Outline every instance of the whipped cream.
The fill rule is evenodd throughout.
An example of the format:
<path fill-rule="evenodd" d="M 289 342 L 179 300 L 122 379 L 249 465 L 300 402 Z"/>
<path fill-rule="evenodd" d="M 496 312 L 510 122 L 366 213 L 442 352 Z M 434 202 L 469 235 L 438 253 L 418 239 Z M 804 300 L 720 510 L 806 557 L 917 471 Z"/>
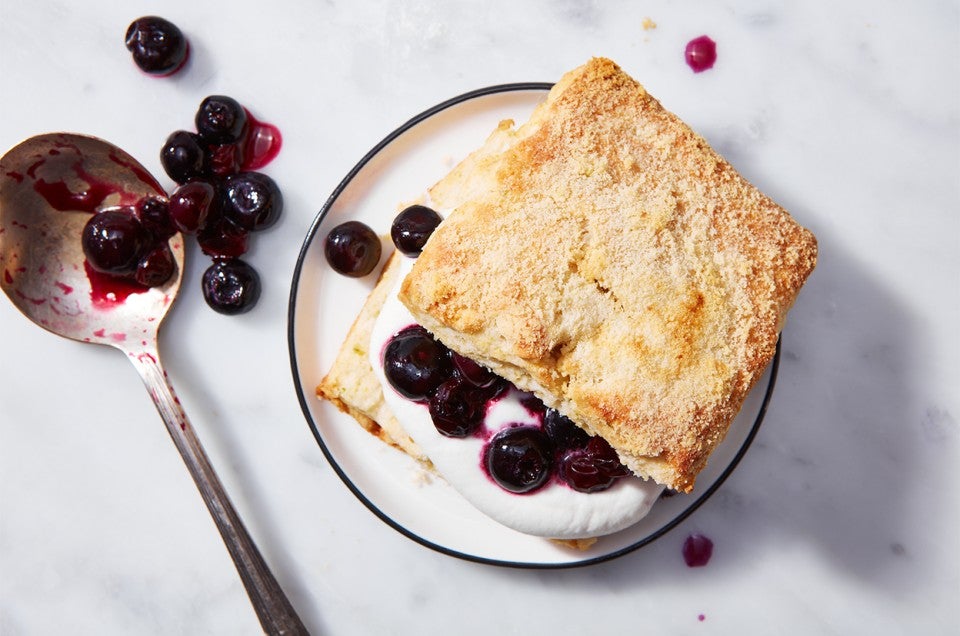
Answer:
<path fill-rule="evenodd" d="M 427 405 L 407 400 L 393 389 L 384 376 L 381 353 L 393 334 L 417 322 L 397 297 L 400 284 L 415 260 L 398 255 L 402 260 L 397 277 L 374 326 L 371 337 L 370 362 L 381 385 L 386 403 L 400 424 L 431 460 L 438 471 L 456 490 L 476 508 L 501 524 L 526 534 L 557 539 L 591 538 L 611 534 L 634 524 L 646 515 L 663 490 L 663 486 L 635 477 L 620 478 L 610 489 L 593 493 L 582 493 L 552 479 L 532 493 L 515 494 L 502 489 L 488 475 L 482 465 L 485 440 L 478 436 L 451 439 L 442 435 L 434 427 Z M 483 426 L 493 434 L 513 424 L 541 425 L 539 419 L 525 408 L 518 399 L 525 394 L 512 390 L 489 406 Z"/>

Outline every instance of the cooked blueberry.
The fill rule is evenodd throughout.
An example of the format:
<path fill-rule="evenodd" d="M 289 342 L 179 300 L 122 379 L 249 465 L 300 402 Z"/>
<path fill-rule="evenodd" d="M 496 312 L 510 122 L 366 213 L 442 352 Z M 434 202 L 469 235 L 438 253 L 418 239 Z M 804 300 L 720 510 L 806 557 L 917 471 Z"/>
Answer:
<path fill-rule="evenodd" d="M 134 277 L 139 284 L 149 287 L 157 287 L 166 283 L 175 272 L 175 261 L 172 252 L 164 241 L 155 247 L 140 258 Z"/>
<path fill-rule="evenodd" d="M 531 426 L 518 426 L 503 430 L 492 438 L 484 452 L 484 463 L 488 472 L 493 480 L 504 489 L 514 493 L 529 493 L 541 487 L 549 478 L 553 462 L 553 449 L 548 438 L 539 428 Z"/>
<path fill-rule="evenodd" d="M 205 173 L 205 155 L 201 142 L 196 134 L 185 131 L 176 131 L 169 136 L 161 150 L 160 157 L 162 166 L 170 178 L 179 184 L 183 184 L 191 180 L 203 177 Z"/>
<path fill-rule="evenodd" d="M 206 142 L 212 144 L 237 143 L 243 136 L 247 120 L 247 114 L 243 107 L 233 98 L 221 95 L 209 96 L 203 100 L 195 116 L 195 124 L 200 137 Z"/>
<path fill-rule="evenodd" d="M 584 448 L 592 438 L 586 431 L 579 427 L 571 420 L 554 409 L 547 408 L 545 412 L 543 423 L 545 432 L 558 449 Z"/>
<path fill-rule="evenodd" d="M 168 75 L 179 69 L 187 60 L 189 48 L 188 43 L 181 30 L 174 24 L 162 18 L 154 16 L 146 16 L 137 19 L 129 25 L 125 37 L 126 48 L 130 51 L 137 66 L 145 72 L 154 75 Z"/>
<path fill-rule="evenodd" d="M 87 260 L 92 268 L 100 272 L 118 275 L 131 275 L 136 271 L 137 265 L 146 244 L 147 236 L 141 224 L 132 214 L 118 210 L 105 210 L 92 216 L 84 226 L 81 239 L 82 248 Z"/>
<path fill-rule="evenodd" d="M 358 221 L 348 221 L 333 228 L 326 238 L 324 245 L 324 249 L 326 260 L 335 271 L 351 277 L 362 277 L 373 271 L 380 259 L 382 249 L 380 239 L 370 227 Z"/>
<path fill-rule="evenodd" d="M 244 161 L 244 156 L 242 144 L 238 143 L 227 143 L 225 144 L 213 144 L 207 145 L 205 152 L 205 169 L 212 175 L 223 178 L 236 173 L 240 171 Z"/>
<path fill-rule="evenodd" d="M 169 216 L 172 223 L 179 231 L 191 234 L 195 233 L 205 225 L 216 202 L 216 190 L 210 183 L 203 181 L 192 181 L 177 188 L 171 196 L 168 205 Z"/>
<path fill-rule="evenodd" d="M 454 376 L 444 382 L 437 387 L 429 402 L 429 412 L 436 429 L 443 435 L 448 437 L 463 438 L 475 432 L 482 423 L 486 410 L 487 397 L 482 390 L 459 377 Z"/>
<path fill-rule="evenodd" d="M 248 238 L 249 234 L 247 230 L 238 226 L 221 214 L 213 213 L 197 233 L 197 241 L 203 253 L 213 257 L 227 257 L 232 258 L 240 256 L 246 253 L 248 249 Z"/>
<path fill-rule="evenodd" d="M 449 351 L 446 347 L 437 341 L 421 326 L 412 326 L 401 331 L 391 338 L 384 349 L 382 362 L 385 376 L 391 386 L 407 399 L 418 401 L 426 401 L 434 390 L 450 376 L 451 370 Z"/>
<path fill-rule="evenodd" d="M 442 220 L 439 214 L 431 208 L 420 205 L 413 205 L 405 209 L 396 216 L 391 227 L 391 237 L 397 249 L 406 256 L 415 257 L 419 255 L 427 240 Z"/>
<path fill-rule="evenodd" d="M 521 405 L 533 416 L 537 418 L 542 422 L 545 416 L 546 407 L 543 403 L 542 400 L 532 393 L 528 392 L 521 395 L 519 399 Z"/>
<path fill-rule="evenodd" d="M 613 485 L 618 478 L 632 474 L 620 461 L 616 453 L 606 441 L 599 437 L 592 437 L 585 447 L 568 450 L 560 460 L 559 469 L 560 478 L 576 490 L 582 492 L 596 492 L 605 490 Z"/>
<path fill-rule="evenodd" d="M 451 351 L 452 360 L 457 373 L 466 380 L 477 387 L 488 387 L 498 380 L 498 376 L 490 370 L 471 359 Z"/>
<path fill-rule="evenodd" d="M 260 279 L 255 269 L 241 259 L 217 259 L 204 273 L 202 279 L 202 289 L 205 300 L 211 308 L 220 313 L 230 315 L 245 313 L 254 307 L 260 297 L 261 289 Z"/>
<path fill-rule="evenodd" d="M 177 231 L 173 224 L 169 214 L 168 200 L 157 197 L 145 197 L 136 204 L 136 213 L 143 227 L 158 241 L 165 241 L 174 235 Z"/>
<path fill-rule="evenodd" d="M 222 186 L 223 200 L 222 214 L 236 224 L 246 230 L 261 230 L 272 226 L 279 219 L 283 206 L 283 199 L 279 188 L 273 179 L 263 173 L 255 172 L 242 172 L 227 177 Z"/>

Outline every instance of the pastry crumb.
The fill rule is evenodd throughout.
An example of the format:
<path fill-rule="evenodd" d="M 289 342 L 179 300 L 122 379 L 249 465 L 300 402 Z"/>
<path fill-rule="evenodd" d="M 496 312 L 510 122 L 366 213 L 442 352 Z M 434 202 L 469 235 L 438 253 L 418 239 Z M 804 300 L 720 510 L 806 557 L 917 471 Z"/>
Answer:
<path fill-rule="evenodd" d="M 581 539 L 551 539 L 551 541 L 563 547 L 569 548 L 582 551 L 586 550 L 592 546 L 597 542 L 598 538 L 585 538 Z"/>
<path fill-rule="evenodd" d="M 412 482 L 415 486 L 422 487 L 430 486 L 434 482 L 433 474 L 422 466 L 417 466 L 411 473 L 411 478 Z"/>

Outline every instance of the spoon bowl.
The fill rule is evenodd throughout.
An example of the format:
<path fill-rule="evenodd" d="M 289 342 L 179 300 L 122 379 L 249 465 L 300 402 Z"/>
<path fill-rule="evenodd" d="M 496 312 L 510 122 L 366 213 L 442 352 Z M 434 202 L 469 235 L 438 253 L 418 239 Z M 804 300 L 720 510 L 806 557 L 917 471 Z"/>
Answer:
<path fill-rule="evenodd" d="M 78 341 L 107 345 L 123 351 L 138 371 L 211 514 L 240 575 L 265 633 L 272 634 L 304 634 L 308 633 L 251 538 L 212 467 L 161 365 L 157 344 L 160 324 L 176 297 L 183 275 L 184 243 L 181 234 L 174 235 L 169 242 L 175 261 L 175 272 L 161 287 L 149 287 L 97 272 L 88 266 L 81 245 L 81 233 L 91 215 L 112 208 L 131 208 L 145 197 L 167 198 L 162 186 L 134 159 L 116 146 L 97 138 L 65 133 L 54 133 L 27 139 L 0 158 L 0 287 L 24 315 L 52 333 Z"/>
<path fill-rule="evenodd" d="M 144 197 L 167 197 L 162 187 L 138 162 L 121 149 L 93 137 L 56 133 L 31 138 L 9 151 L 0 161 L 0 286 L 22 313 L 53 333 L 79 341 L 100 343 L 128 350 L 138 342 L 155 340 L 162 320 L 178 292 L 183 273 L 184 241 L 178 233 L 169 243 L 176 263 L 174 274 L 162 287 L 148 288 L 95 272 L 86 266 L 79 236 L 91 214 L 105 209 L 131 206 Z"/>

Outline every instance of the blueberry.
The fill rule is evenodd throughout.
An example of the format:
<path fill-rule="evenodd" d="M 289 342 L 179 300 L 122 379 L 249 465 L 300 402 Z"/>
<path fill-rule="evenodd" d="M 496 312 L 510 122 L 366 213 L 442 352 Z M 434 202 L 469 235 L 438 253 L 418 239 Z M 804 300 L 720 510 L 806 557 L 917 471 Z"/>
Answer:
<path fill-rule="evenodd" d="M 228 143 L 226 144 L 210 144 L 206 146 L 205 155 L 205 168 L 212 175 L 217 177 L 224 178 L 240 171 L 244 161 L 244 152 L 241 144 L 237 143 Z"/>
<path fill-rule="evenodd" d="M 278 186 L 272 178 L 259 172 L 242 172 L 226 178 L 223 184 L 223 204 L 222 213 L 234 223 L 247 230 L 260 230 L 268 228 L 276 223 L 280 216 L 283 206 L 283 198 Z"/>
<path fill-rule="evenodd" d="M 168 201 L 162 198 L 149 196 L 142 199 L 136 204 L 136 213 L 142 225 L 156 241 L 165 241 L 173 236 L 177 231 L 170 218 Z"/>
<path fill-rule="evenodd" d="M 360 277 L 368 275 L 376 266 L 380 259 L 382 249 L 380 239 L 370 227 L 358 221 L 348 221 L 333 228 L 326 238 L 324 245 L 324 252 L 327 261 L 336 272 L 352 277 Z"/>
<path fill-rule="evenodd" d="M 185 131 L 176 131 L 168 137 L 161 150 L 160 157 L 162 166 L 169 177 L 180 185 L 194 179 L 205 177 L 205 155 L 202 143 L 196 134 Z"/>
<path fill-rule="evenodd" d="M 421 253 L 423 247 L 432 233 L 442 220 L 439 214 L 431 208 L 420 205 L 413 205 L 400 212 L 395 218 L 391 227 L 391 237 L 397 249 L 406 256 L 415 257 Z"/>
<path fill-rule="evenodd" d="M 179 187 L 172 193 L 168 205 L 169 216 L 172 223 L 178 230 L 185 233 L 194 234 L 204 227 L 216 202 L 216 189 L 210 183 L 203 181 L 191 181 Z"/>
<path fill-rule="evenodd" d="M 147 287 L 157 287 L 162 285 L 170 279 L 175 270 L 175 261 L 169 246 L 165 243 L 161 243 L 140 258 L 134 277 L 138 283 Z"/>
<path fill-rule="evenodd" d="M 203 100 L 195 116 L 195 125 L 200 136 L 206 143 L 215 144 L 236 143 L 242 139 L 247 121 L 247 114 L 243 107 L 233 98 L 221 95 L 209 96 Z"/>
<path fill-rule="evenodd" d="M 131 214 L 118 210 L 105 210 L 94 215 L 88 220 L 83 229 L 81 239 L 82 248 L 88 262 L 92 268 L 100 272 L 117 275 L 131 275 L 136 271 L 138 262 L 147 243 L 147 235 L 139 221 Z"/>
<path fill-rule="evenodd" d="M 248 238 L 249 234 L 247 230 L 238 226 L 221 214 L 215 213 L 208 218 L 206 223 L 197 233 L 197 240 L 202 252 L 208 256 L 217 257 L 238 257 L 246 253 L 248 249 Z"/>
<path fill-rule="evenodd" d="M 241 259 L 233 258 L 231 259 L 216 259 L 204 273 L 202 279 L 203 296 L 210 307 L 221 314 L 231 315 L 242 314 L 252 309 L 259 299 L 261 291 L 260 279 L 255 269 Z"/>
<path fill-rule="evenodd" d="M 471 359 L 451 351 L 454 366 L 458 375 L 477 387 L 489 387 L 498 380 L 498 376 L 490 370 Z"/>
<path fill-rule="evenodd" d="M 541 487 L 549 479 L 553 464 L 553 449 L 548 438 L 539 428 L 531 426 L 517 426 L 501 431 L 491 439 L 484 452 L 484 464 L 491 478 L 504 489 L 519 494 L 531 492 Z"/>
<path fill-rule="evenodd" d="M 613 485 L 618 478 L 632 474 L 620 461 L 615 451 L 603 438 L 592 436 L 585 447 L 568 450 L 560 460 L 559 469 L 560 478 L 575 490 L 582 492 L 596 492 L 605 490 Z"/>
<path fill-rule="evenodd" d="M 436 429 L 445 437 L 463 438 L 475 432 L 482 424 L 486 410 L 487 396 L 482 390 L 459 377 L 453 376 L 438 386 L 429 401 L 429 413 Z"/>
<path fill-rule="evenodd" d="M 125 37 L 126 48 L 130 51 L 137 66 L 146 73 L 159 76 L 171 74 L 183 66 L 188 56 L 189 50 L 188 42 L 179 28 L 171 22 L 157 16 L 146 16 L 137 19 L 129 25 Z"/>
<path fill-rule="evenodd" d="M 557 448 L 564 449 L 584 448 L 590 440 L 590 436 L 586 431 L 574 424 L 572 420 L 564 416 L 554 409 L 547 408 L 545 412 L 543 423 L 545 432 Z"/>
<path fill-rule="evenodd" d="M 382 362 L 386 378 L 393 388 L 405 398 L 416 401 L 426 401 L 437 387 L 450 377 L 451 371 L 449 351 L 446 347 L 434 339 L 422 326 L 412 326 L 401 331 L 390 339 L 384 349 Z"/>

